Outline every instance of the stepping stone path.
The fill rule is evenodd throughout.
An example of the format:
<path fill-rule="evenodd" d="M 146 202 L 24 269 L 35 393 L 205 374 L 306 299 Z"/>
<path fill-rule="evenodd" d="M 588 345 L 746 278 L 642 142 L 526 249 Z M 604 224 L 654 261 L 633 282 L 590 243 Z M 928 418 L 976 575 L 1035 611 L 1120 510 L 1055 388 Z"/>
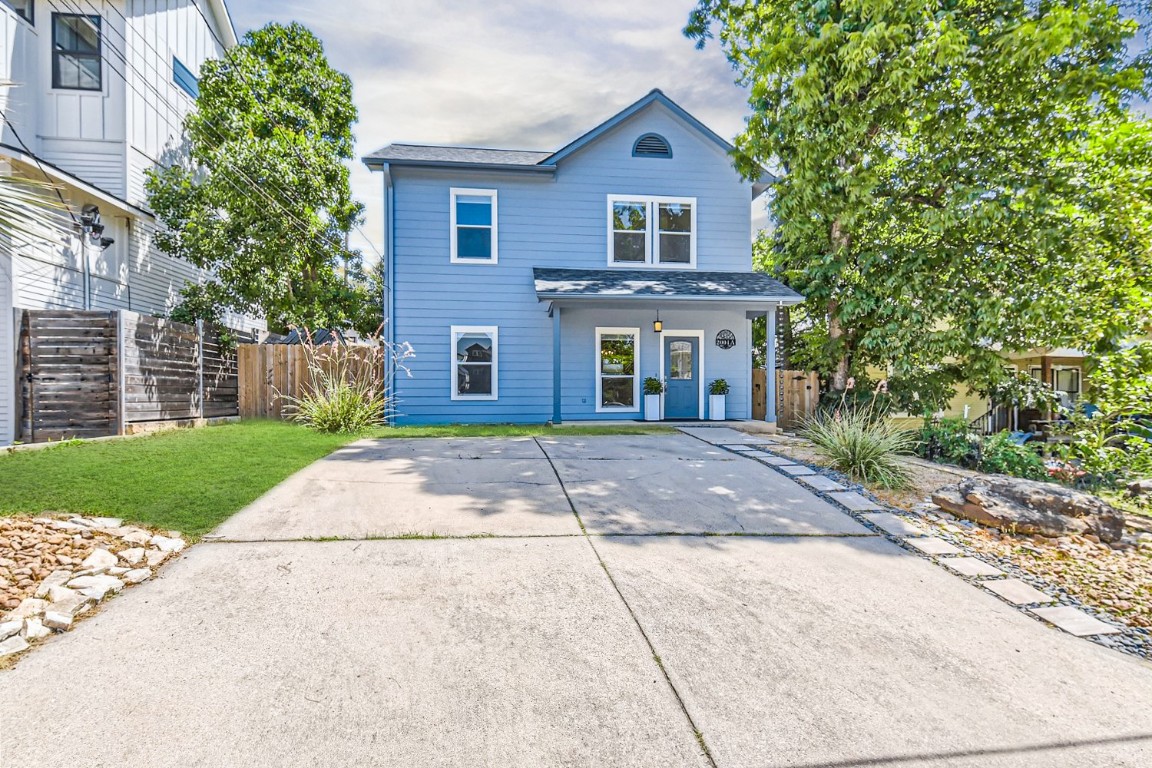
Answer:
<path fill-rule="evenodd" d="M 779 469 L 792 476 L 799 476 L 812 475 L 816 474 L 814 470 L 806 466 L 790 464 L 779 465 Z"/>
<path fill-rule="evenodd" d="M 869 514 L 864 517 L 885 532 L 899 537 L 922 536 L 926 533 L 913 523 L 893 513 L 883 512 Z"/>
<path fill-rule="evenodd" d="M 817 475 L 803 476 L 799 478 L 801 482 L 817 491 L 824 492 L 841 491 L 846 490 L 844 486 L 825 476 L 816 474 Z"/>
<path fill-rule="evenodd" d="M 1017 606 L 1036 604 L 1053 603 L 1057 600 L 1018 579 L 1009 578 L 998 580 L 990 580 L 982 583 L 985 588 Z"/>
<path fill-rule="evenodd" d="M 971 577 L 996 577 L 1005 575 L 1003 571 L 974 557 L 956 557 L 939 560 L 943 565 L 961 575 Z"/>
<path fill-rule="evenodd" d="M 1120 629 L 1100 621 L 1080 610 L 1070 606 L 1060 606 L 1058 607 L 1036 608 L 1030 610 L 1031 613 L 1065 631 L 1079 637 L 1112 634 L 1120 634 Z"/>
<path fill-rule="evenodd" d="M 929 555 L 956 555 L 961 554 L 961 550 L 943 539 L 928 536 L 928 537 L 910 538 L 906 539 L 906 543 L 917 550 Z"/>
<path fill-rule="evenodd" d="M 880 511 L 885 508 L 881 505 L 868 499 L 859 493 L 851 492 L 840 492 L 838 493 L 830 493 L 829 497 L 839 504 L 853 511 L 862 512 L 873 510 Z"/>
<path fill-rule="evenodd" d="M 796 466 L 792 460 L 786 458 L 773 455 L 764 455 L 762 456 L 757 456 L 756 459 L 762 462 L 775 466 Z"/>

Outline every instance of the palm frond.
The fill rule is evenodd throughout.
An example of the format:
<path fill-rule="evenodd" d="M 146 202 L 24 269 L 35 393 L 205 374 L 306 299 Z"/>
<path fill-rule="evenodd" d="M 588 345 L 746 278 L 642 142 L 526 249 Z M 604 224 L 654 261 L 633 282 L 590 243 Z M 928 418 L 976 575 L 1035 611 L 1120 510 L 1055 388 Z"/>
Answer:
<path fill-rule="evenodd" d="M 48 183 L 3 174 L 0 178 L 0 237 L 8 238 L 18 243 L 29 244 L 47 240 L 51 242 L 59 241 L 64 234 L 68 232 L 70 224 L 66 206 L 54 195 L 54 186 Z"/>

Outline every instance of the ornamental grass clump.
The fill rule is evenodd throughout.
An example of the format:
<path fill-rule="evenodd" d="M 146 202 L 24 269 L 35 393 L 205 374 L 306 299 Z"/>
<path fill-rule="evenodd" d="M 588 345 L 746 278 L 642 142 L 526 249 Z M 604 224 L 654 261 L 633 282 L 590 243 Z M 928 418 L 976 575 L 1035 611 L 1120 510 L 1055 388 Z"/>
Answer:
<path fill-rule="evenodd" d="M 287 402 L 287 409 L 293 420 L 319 432 L 334 433 L 358 433 L 384 424 L 392 407 L 392 399 L 384 384 L 384 357 L 387 347 L 378 339 L 371 339 L 370 343 L 350 345 L 338 340 L 322 344 L 314 344 L 309 333 L 303 330 L 301 349 L 305 359 L 307 378 L 298 397 L 277 392 Z M 403 356 L 410 356 L 410 348 L 405 345 Z"/>
<path fill-rule="evenodd" d="M 831 466 L 856 480 L 890 489 L 904 488 L 909 484 L 910 474 L 900 458 L 913 454 L 916 446 L 916 436 L 890 421 L 874 401 L 866 405 L 822 410 L 806 420 L 799 434 L 813 443 L 817 451 Z"/>

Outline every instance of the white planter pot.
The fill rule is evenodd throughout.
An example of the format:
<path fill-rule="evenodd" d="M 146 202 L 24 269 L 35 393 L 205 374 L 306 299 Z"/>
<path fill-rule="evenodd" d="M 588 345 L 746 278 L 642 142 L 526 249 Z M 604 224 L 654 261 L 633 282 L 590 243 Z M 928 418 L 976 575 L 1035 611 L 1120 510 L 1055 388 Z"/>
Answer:
<path fill-rule="evenodd" d="M 726 395 L 709 395 L 709 412 L 710 420 L 717 421 L 724 421 L 726 417 Z"/>
<path fill-rule="evenodd" d="M 661 418 L 661 395 L 657 394 L 644 394 L 644 421 L 659 421 Z"/>

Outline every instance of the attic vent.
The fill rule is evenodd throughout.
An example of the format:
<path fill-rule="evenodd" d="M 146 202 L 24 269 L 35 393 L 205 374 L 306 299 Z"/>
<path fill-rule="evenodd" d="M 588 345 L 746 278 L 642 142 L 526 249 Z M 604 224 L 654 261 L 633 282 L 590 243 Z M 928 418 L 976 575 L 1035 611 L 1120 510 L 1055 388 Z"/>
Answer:
<path fill-rule="evenodd" d="M 647 157 L 668 158 L 672 158 L 672 152 L 669 144 L 662 136 L 653 133 L 649 133 L 641 136 L 634 145 L 632 153 L 634 157 Z"/>

